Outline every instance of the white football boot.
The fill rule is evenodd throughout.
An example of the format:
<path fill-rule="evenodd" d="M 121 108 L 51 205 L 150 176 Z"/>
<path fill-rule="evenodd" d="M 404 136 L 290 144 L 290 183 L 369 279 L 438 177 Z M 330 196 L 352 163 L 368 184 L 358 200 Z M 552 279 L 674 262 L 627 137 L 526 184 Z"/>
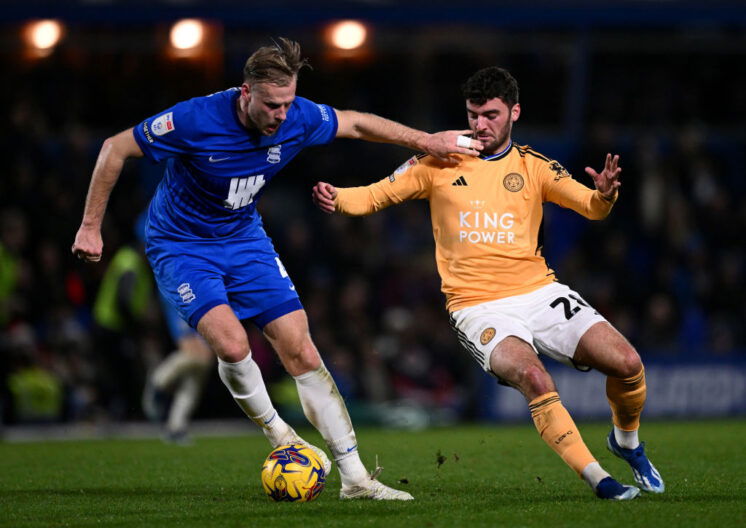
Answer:
<path fill-rule="evenodd" d="M 371 473 L 368 479 L 361 484 L 340 488 L 339 498 L 344 500 L 355 499 L 386 500 L 398 500 L 405 501 L 414 500 L 413 496 L 407 492 L 388 487 L 376 479 L 381 472 L 383 468 L 377 467 L 375 471 Z"/>

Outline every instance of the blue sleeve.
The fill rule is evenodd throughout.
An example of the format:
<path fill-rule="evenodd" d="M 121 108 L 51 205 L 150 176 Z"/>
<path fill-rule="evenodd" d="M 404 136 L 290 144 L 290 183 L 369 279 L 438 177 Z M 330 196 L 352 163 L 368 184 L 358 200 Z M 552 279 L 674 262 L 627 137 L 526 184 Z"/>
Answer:
<path fill-rule="evenodd" d="M 158 163 L 169 158 L 192 152 L 197 148 L 194 141 L 193 110 L 189 100 L 178 104 L 139 123 L 134 129 L 134 137 L 146 157 L 155 163 Z"/>
<path fill-rule="evenodd" d="M 324 104 L 318 104 L 301 97 L 296 97 L 296 100 L 301 110 L 305 124 L 306 134 L 306 145 L 310 146 L 330 143 L 336 136 L 338 126 L 336 113 L 332 107 Z"/>

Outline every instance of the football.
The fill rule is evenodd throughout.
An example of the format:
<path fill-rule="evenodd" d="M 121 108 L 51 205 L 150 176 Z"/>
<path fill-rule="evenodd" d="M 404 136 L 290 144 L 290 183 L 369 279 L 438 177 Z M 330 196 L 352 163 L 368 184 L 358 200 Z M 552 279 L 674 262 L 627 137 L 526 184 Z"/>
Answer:
<path fill-rule="evenodd" d="M 308 446 L 298 444 L 279 446 L 272 451 L 264 462 L 261 473 L 261 478 L 263 487 L 268 496 L 274 501 L 303 502 L 311 501 L 318 497 L 324 489 L 326 477 L 322 461 Z"/>

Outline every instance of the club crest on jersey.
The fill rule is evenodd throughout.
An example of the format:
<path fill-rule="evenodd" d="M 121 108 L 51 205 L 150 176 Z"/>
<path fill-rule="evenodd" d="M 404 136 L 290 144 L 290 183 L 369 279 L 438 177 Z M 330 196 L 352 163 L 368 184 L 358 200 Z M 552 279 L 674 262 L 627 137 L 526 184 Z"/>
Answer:
<path fill-rule="evenodd" d="M 562 178 L 569 177 L 570 175 L 568 171 L 557 161 L 551 161 L 549 166 L 550 170 L 554 171 L 556 175 L 554 181 L 558 181 Z"/>
<path fill-rule="evenodd" d="M 517 192 L 521 190 L 524 186 L 524 179 L 521 174 L 515 173 L 511 173 L 506 175 L 503 181 L 503 184 L 506 189 L 511 192 Z"/>
<path fill-rule="evenodd" d="M 182 283 L 177 290 L 178 293 L 181 297 L 183 303 L 188 304 L 195 300 L 197 296 L 193 292 L 191 288 L 189 283 Z"/>
<path fill-rule="evenodd" d="M 151 129 L 154 135 L 161 136 L 173 131 L 175 129 L 175 125 L 173 119 L 173 112 L 169 112 L 165 114 L 158 117 L 152 122 Z"/>
<path fill-rule="evenodd" d="M 486 345 L 494 338 L 496 334 L 496 330 L 495 329 L 490 327 L 486 329 L 481 333 L 480 338 L 480 342 L 482 345 Z"/>
<path fill-rule="evenodd" d="M 281 159 L 281 145 L 277 145 L 269 148 L 268 151 L 267 162 L 274 164 L 280 163 Z"/>

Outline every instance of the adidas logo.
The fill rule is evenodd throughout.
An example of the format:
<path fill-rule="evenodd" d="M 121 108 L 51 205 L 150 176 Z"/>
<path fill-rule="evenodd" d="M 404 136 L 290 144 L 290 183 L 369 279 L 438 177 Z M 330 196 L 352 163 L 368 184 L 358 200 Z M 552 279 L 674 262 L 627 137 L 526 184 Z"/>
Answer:
<path fill-rule="evenodd" d="M 463 175 L 458 178 L 451 184 L 454 186 L 468 186 L 468 184 L 466 180 Z"/>

